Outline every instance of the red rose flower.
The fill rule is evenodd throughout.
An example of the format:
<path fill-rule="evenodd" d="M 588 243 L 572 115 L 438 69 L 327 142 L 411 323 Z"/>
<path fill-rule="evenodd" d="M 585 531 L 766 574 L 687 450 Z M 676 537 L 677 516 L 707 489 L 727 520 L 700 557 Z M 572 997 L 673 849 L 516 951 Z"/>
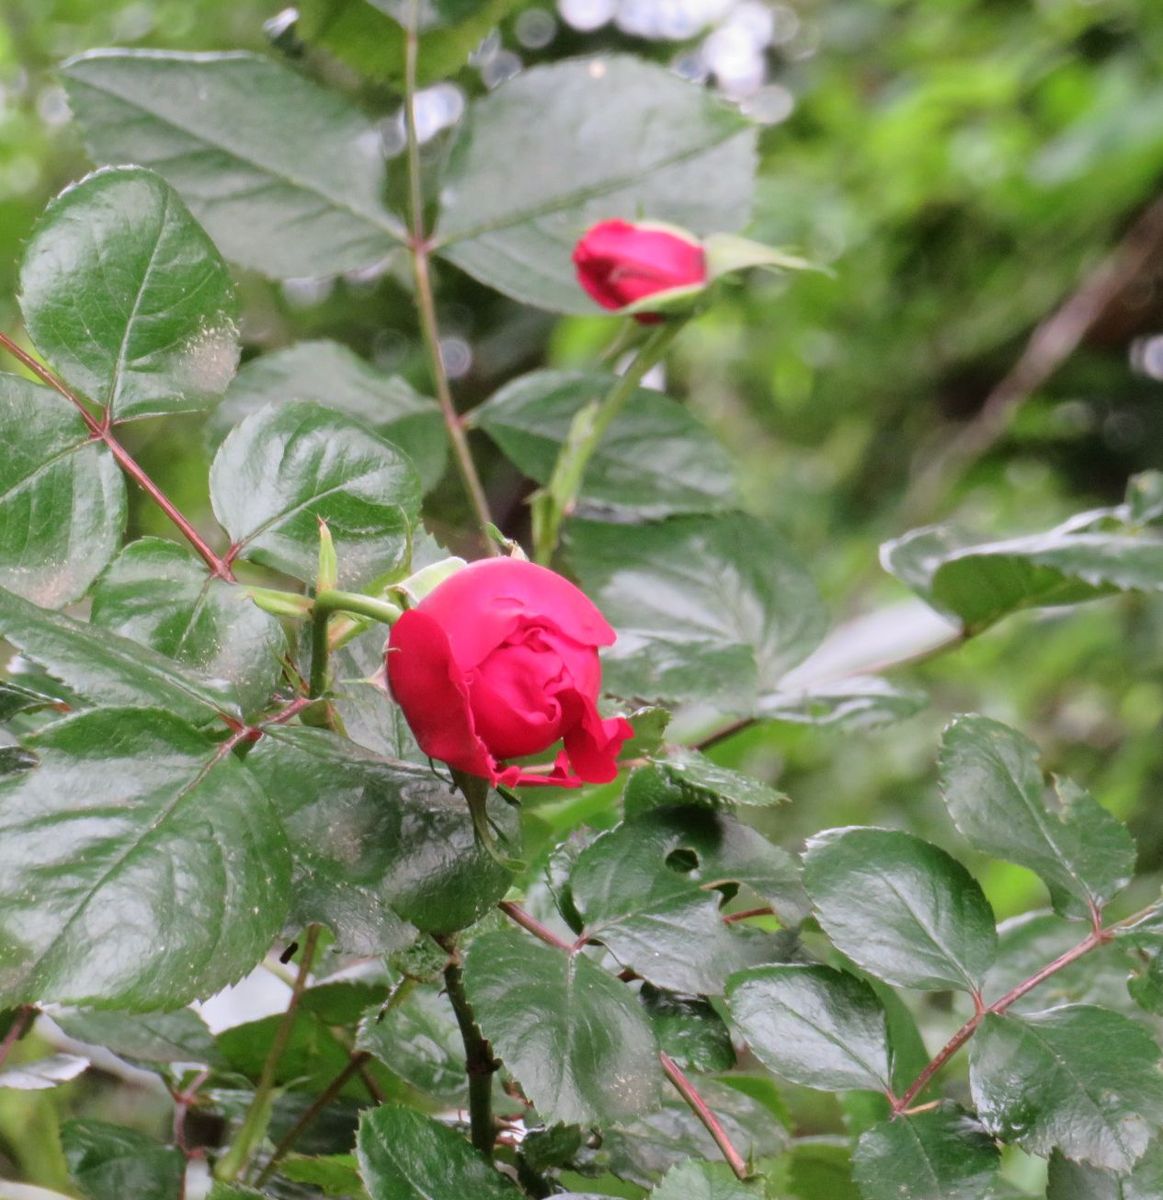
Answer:
<path fill-rule="evenodd" d="M 581 286 L 600 305 L 608 309 L 619 309 L 663 292 L 698 290 L 706 284 L 708 276 L 703 245 L 698 241 L 661 226 L 633 224 L 620 220 L 608 220 L 593 226 L 578 242 L 572 255 Z"/>
<path fill-rule="evenodd" d="M 517 559 L 488 559 L 470 565 L 445 580 L 392 626 L 387 656 L 387 675 L 391 692 L 425 753 L 462 771 L 511 786 L 524 783 L 568 786 L 609 781 L 616 776 L 616 755 L 633 730 L 624 718 L 601 719 L 595 704 L 601 682 L 597 647 L 613 644 L 616 635 L 594 605 L 579 589 L 551 570 Z M 516 766 L 501 767 L 500 760 L 540 753 L 560 739 L 564 742 L 551 774 L 532 774 Z"/>

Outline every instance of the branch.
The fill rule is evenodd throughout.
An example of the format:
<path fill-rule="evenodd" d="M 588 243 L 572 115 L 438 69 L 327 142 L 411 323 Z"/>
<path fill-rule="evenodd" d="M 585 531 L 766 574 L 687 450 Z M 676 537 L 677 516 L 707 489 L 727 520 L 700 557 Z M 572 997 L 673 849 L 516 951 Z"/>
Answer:
<path fill-rule="evenodd" d="M 745 1180 L 752 1174 L 746 1162 L 733 1145 L 726 1131 L 694 1086 L 674 1061 L 665 1052 L 659 1052 L 659 1060 L 668 1078 L 716 1143 L 725 1160 L 739 1180 Z"/>
<path fill-rule="evenodd" d="M 510 901 L 501 901 L 497 906 L 509 918 L 545 943 L 571 954 L 574 949 L 574 945 L 561 938 L 531 915 L 519 905 Z"/>
<path fill-rule="evenodd" d="M 74 405 L 95 440 L 103 442 L 121 467 L 163 511 L 203 560 L 213 575 L 231 582 L 234 577 L 228 562 L 213 551 L 193 526 L 130 454 L 113 433 L 110 414 L 106 413 L 105 421 L 98 421 L 80 398 L 58 377 L 4 334 L 0 333 L 0 345 L 23 364 L 31 373 Z"/>
<path fill-rule="evenodd" d="M 418 19 L 418 0 L 413 0 L 405 35 L 404 107 L 407 153 L 409 237 L 408 246 L 412 264 L 421 332 L 431 366 L 436 395 L 455 462 L 482 533 L 487 553 L 500 554 L 489 531 L 493 523 L 487 499 L 473 460 L 462 421 L 455 407 L 441 350 L 429 261 L 430 248 L 425 229 L 419 138 L 415 118 L 415 102 L 419 50 Z"/>
<path fill-rule="evenodd" d="M 459 957 L 451 943 L 440 942 L 451 955 L 444 969 L 445 990 L 454 1011 L 464 1044 L 469 1091 L 469 1102 L 471 1141 L 476 1149 L 491 1161 L 496 1137 L 496 1130 L 492 1112 L 492 1077 L 500 1064 L 493 1055 L 492 1048 L 478 1026 L 465 990 Z"/>

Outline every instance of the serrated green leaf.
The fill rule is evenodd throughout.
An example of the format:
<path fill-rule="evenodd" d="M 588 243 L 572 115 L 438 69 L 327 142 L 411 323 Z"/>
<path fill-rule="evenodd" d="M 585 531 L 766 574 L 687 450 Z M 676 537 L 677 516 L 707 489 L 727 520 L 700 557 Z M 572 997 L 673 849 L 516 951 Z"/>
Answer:
<path fill-rule="evenodd" d="M 249 54 L 191 54 L 150 51 L 95 50 L 70 60 L 61 68 L 72 109 L 82 127 L 87 149 L 98 163 L 136 162 L 157 169 L 173 185 L 228 258 L 276 278 L 329 275 L 378 263 L 404 239 L 403 225 L 383 207 L 384 163 L 379 137 L 372 123 L 336 93 L 320 88 L 285 65 Z"/>
<path fill-rule="evenodd" d="M 415 465 L 425 492 L 435 486 L 443 474 L 447 456 L 447 439 L 437 402 L 414 391 L 400 376 L 383 374 L 346 347 L 333 341 L 306 341 L 254 358 L 241 368 L 207 426 L 211 444 L 217 446 L 234 425 L 267 405 L 306 400 L 334 410 L 362 423 L 405 452 Z"/>
<path fill-rule="evenodd" d="M 756 968 L 733 976 L 727 983 L 728 1006 L 733 1019 L 759 1061 L 790 1082 L 824 1090 L 870 1089 L 884 1091 L 891 1086 L 885 1012 L 870 987 L 856 977 L 823 965 L 778 965 Z"/>
<path fill-rule="evenodd" d="M 359 1173 L 358 1162 L 354 1155 L 337 1155 L 317 1156 L 289 1155 L 279 1163 L 279 1174 L 290 1180 L 311 1185 L 318 1188 L 327 1196 L 362 1198 L 366 1196 Z"/>
<path fill-rule="evenodd" d="M 163 1064 L 186 1062 L 220 1066 L 223 1061 L 215 1046 L 213 1037 L 201 1017 L 191 1009 L 183 1008 L 171 1012 L 131 1013 L 113 1011 L 71 1010 L 54 1013 L 53 1020 L 69 1037 L 83 1043 L 104 1047 L 120 1057 L 136 1062 Z"/>
<path fill-rule="evenodd" d="M 583 1132 L 578 1125 L 558 1123 L 546 1128 L 531 1130 L 521 1143 L 521 1158 L 531 1170 L 540 1173 L 571 1163 L 583 1146 Z"/>
<path fill-rule="evenodd" d="M 233 683 L 246 713 L 259 709 L 270 697 L 281 674 L 281 658 L 286 652 L 286 637 L 278 620 L 249 601 L 242 587 L 211 576 L 201 560 L 181 545 L 155 538 L 143 538 L 127 546 L 102 577 L 94 591 L 91 618 L 93 625 L 122 635 L 209 676 L 226 679 Z"/>
<path fill-rule="evenodd" d="M 628 781 L 624 800 L 626 815 L 661 805 L 692 804 L 713 807 L 730 806 L 767 807 L 787 802 L 786 796 L 753 777 L 720 765 L 698 751 L 682 747 L 672 747 L 667 750 L 664 757 L 656 757 L 649 766 L 635 770 Z"/>
<path fill-rule="evenodd" d="M 215 246 L 162 177 L 136 166 L 98 170 L 64 192 L 48 207 L 29 240 L 21 271 L 21 308 L 28 331 L 42 353 L 70 383 L 118 420 L 206 408 L 218 400 L 234 373 L 239 357 L 237 306 L 230 276 Z"/>
<path fill-rule="evenodd" d="M 360 1022 L 355 1047 L 371 1052 L 398 1077 L 422 1093 L 446 1103 L 463 1106 L 467 1095 L 467 1080 L 463 1043 L 450 1002 L 444 994 L 434 989 L 415 988 L 401 1004 L 394 1006 L 379 1019 L 373 1012 Z"/>
<path fill-rule="evenodd" d="M 320 1094 L 348 1065 L 351 1056 L 344 1040 L 317 1015 L 308 1011 L 296 1011 L 286 1045 L 275 1068 L 274 1083 L 290 1090 Z M 259 1078 L 283 1020 L 283 1013 L 276 1014 L 236 1025 L 220 1032 L 216 1038 L 217 1048 L 230 1069 L 252 1080 Z M 362 1082 L 357 1078 L 348 1082 L 345 1094 L 364 1095 Z"/>
<path fill-rule="evenodd" d="M 269 405 L 237 425 L 218 450 L 210 470 L 211 500 L 216 516 L 232 538 L 236 554 L 304 580 L 314 580 L 319 547 L 318 520 L 326 520 L 338 553 L 340 587 L 354 588 L 406 565 L 410 532 L 419 515 L 420 487 L 413 465 L 399 450 L 349 418 L 312 403 L 296 402 L 278 406 Z"/>
<path fill-rule="evenodd" d="M 179 1149 L 164 1146 L 137 1131 L 95 1120 L 68 1120 L 61 1125 L 61 1141 L 70 1172 L 85 1196 L 92 1200 L 177 1200 L 181 1192 L 186 1163 Z"/>
<path fill-rule="evenodd" d="M 639 388 L 606 432 L 587 467 L 578 501 L 583 508 L 655 518 L 674 514 L 731 510 L 739 504 L 732 460 L 713 434 L 686 408 L 658 392 Z M 528 477 L 543 485 L 548 483 L 575 416 L 584 406 L 599 402 L 617 382 L 616 376 L 595 372 L 541 370 L 521 377 L 505 386 L 472 414 L 474 425 L 484 430 Z"/>
<path fill-rule="evenodd" d="M 755 135 L 738 113 L 663 68 L 625 55 L 568 61 L 527 70 L 471 105 L 458 133 L 441 193 L 435 241 L 438 251 L 479 280 L 522 301 L 556 311 L 581 313 L 597 311 L 577 282 L 570 254 L 578 238 L 596 221 L 617 217 L 668 221 L 699 233 L 736 230 L 748 220 L 755 166 Z M 522 159 L 537 169 L 513 173 L 512 146 L 519 130 Z"/>
<path fill-rule="evenodd" d="M 82 596 L 119 547 L 126 516 L 125 486 L 120 471 L 107 448 L 93 439 L 75 407 L 54 392 L 12 375 L 0 374 L 0 485 L 0 585 L 45 608 L 58 608 Z"/>
<path fill-rule="evenodd" d="M 484 934 L 469 946 L 464 971 L 467 994 L 481 1030 L 539 1112 L 548 1120 L 583 1124 L 604 1123 L 640 1113 L 657 1105 L 660 1071 L 654 1037 L 643 1010 L 625 986 L 582 953 L 571 954 L 534 942 L 515 930 Z"/>
<path fill-rule="evenodd" d="M 1070 1005 L 1026 1016 L 988 1014 L 970 1045 L 970 1084 L 979 1117 L 993 1135 L 1044 1157 L 1057 1147 L 1069 1158 L 1121 1173 L 1129 1171 L 1145 1151 L 1163 1119 L 1163 1076 L 1157 1067 L 1161 1052 L 1149 1032 L 1136 1022 L 1113 1012 L 1088 1005 Z"/>
<path fill-rule="evenodd" d="M 60 704 L 59 700 L 55 697 L 14 682 L 9 679 L 1 679 L 0 684 L 0 722 L 5 722 L 21 713 L 35 711 Z"/>
<path fill-rule="evenodd" d="M 814 685 L 801 690 L 778 691 L 760 697 L 756 714 L 766 719 L 798 724 L 859 729 L 869 729 L 910 717 L 926 706 L 929 698 L 919 690 L 902 687 L 875 676 L 852 676 L 835 682 Z"/>
<path fill-rule="evenodd" d="M 390 996 L 392 989 L 385 979 L 376 980 L 353 978 L 337 978 L 307 988 L 300 998 L 300 1008 L 316 1015 L 328 1026 L 353 1026 L 362 1018 L 369 1007 L 375 1006 L 377 1010 Z"/>
<path fill-rule="evenodd" d="M 980 1125 L 966 1113 L 950 1104 L 937 1109 L 882 1122 L 861 1135 L 853 1158 L 854 1174 L 864 1200 L 990 1200 L 1000 1161 L 999 1150 Z"/>
<path fill-rule="evenodd" d="M 198 675 L 135 642 L 104 631 L 98 638 L 89 624 L 40 608 L 0 587 L 0 635 L 83 698 L 98 704 L 117 706 L 151 705 L 164 709 L 193 724 L 204 724 L 224 713 L 238 715 L 237 703 L 230 685 Z"/>
<path fill-rule="evenodd" d="M 1120 1175 L 1082 1163 L 1072 1162 L 1056 1151 L 1050 1156 L 1048 1186 L 1045 1200 L 1156 1200 L 1163 1195 L 1163 1143 L 1156 1141 L 1128 1175 Z"/>
<path fill-rule="evenodd" d="M 0 1070 L 0 1089 L 9 1089 L 23 1091 L 32 1091 L 53 1089 L 79 1077 L 90 1065 L 87 1058 L 66 1054 L 58 1054 L 42 1059 L 23 1063 Z"/>
<path fill-rule="evenodd" d="M 815 586 L 782 539 L 755 518 L 734 514 L 714 517 L 678 517 L 652 525 L 630 526 L 571 521 L 567 527 L 568 557 L 588 595 L 593 597 L 618 633 L 618 642 L 604 656 L 605 686 L 612 694 L 649 699 L 699 699 L 728 711 L 751 714 L 758 692 L 767 692 L 816 646 L 825 628 L 825 616 Z"/>
<path fill-rule="evenodd" d="M 756 1200 L 763 1197 L 765 1190 L 760 1181 L 748 1182 L 740 1181 L 726 1164 L 692 1161 L 673 1167 L 650 1194 L 652 1200 Z"/>
<path fill-rule="evenodd" d="M 995 917 L 978 883 L 961 864 L 936 846 L 903 832 L 866 828 L 829 830 L 809 840 L 804 859 L 804 885 L 814 905 L 820 924 L 836 947 L 873 976 L 897 986 L 979 992 L 996 953 Z"/>
<path fill-rule="evenodd" d="M 320 729 L 271 729 L 248 756 L 248 766 L 278 804 L 295 860 L 291 922 L 323 921 L 335 931 L 343 948 L 355 954 L 372 955 L 403 947 L 414 939 L 404 921 L 430 932 L 452 932 L 478 921 L 505 894 L 512 876 L 476 841 L 466 803 L 429 769 L 380 758 Z M 488 810 L 509 844 L 517 844 L 515 811 L 494 796 Z"/>
<path fill-rule="evenodd" d="M 146 1011 L 183 1005 L 236 981 L 262 958 L 283 921 L 289 894 L 289 858 L 286 840 L 273 807 L 241 761 L 173 715 L 147 710 L 109 709 L 83 713 L 55 724 L 28 740 L 40 761 L 36 769 L 0 779 L 0 995 L 15 1002 L 49 1000 Z"/>
<path fill-rule="evenodd" d="M 1047 788 L 1040 765 L 1038 747 L 1016 731 L 988 718 L 972 715 L 956 717 L 943 734 L 940 763 L 941 785 L 945 805 L 961 833 L 981 852 L 1030 868 L 1046 882 L 1055 910 L 1065 916 L 1087 920 L 1130 881 L 1135 866 L 1135 846 L 1125 826 L 1070 780 L 1056 780 L 1056 795 Z"/>
<path fill-rule="evenodd" d="M 638 995 L 651 1021 L 661 1049 L 685 1069 L 705 1072 L 729 1070 L 735 1063 L 735 1054 L 728 1029 L 716 1010 L 705 1000 L 666 992 L 644 983 Z"/>
<path fill-rule="evenodd" d="M 430 1200 L 434 1197 L 462 1197 L 477 1200 L 518 1200 L 521 1194 L 508 1178 L 486 1163 L 464 1137 L 430 1117 L 416 1111 L 393 1105 L 384 1105 L 362 1114 L 357 1141 L 357 1154 L 361 1175 L 372 1200 Z"/>

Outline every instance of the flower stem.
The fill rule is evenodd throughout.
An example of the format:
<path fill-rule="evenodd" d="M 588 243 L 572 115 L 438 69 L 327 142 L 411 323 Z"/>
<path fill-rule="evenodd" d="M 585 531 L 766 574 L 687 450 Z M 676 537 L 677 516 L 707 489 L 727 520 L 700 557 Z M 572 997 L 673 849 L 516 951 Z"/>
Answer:
<path fill-rule="evenodd" d="M 634 360 L 601 401 L 580 410 L 573 419 L 567 438 L 561 448 L 548 484 L 536 494 L 533 504 L 534 561 L 544 565 L 550 562 L 556 549 L 562 521 L 576 503 L 587 467 L 609 426 L 622 410 L 647 373 L 662 357 L 686 322 L 683 318 L 671 318 L 658 327 L 643 344 Z"/>
<path fill-rule="evenodd" d="M 415 117 L 419 49 L 418 18 L 419 0 L 412 0 L 409 19 L 405 33 L 404 106 L 408 187 L 409 246 L 421 333 L 430 363 L 436 395 L 455 462 L 484 540 L 487 553 L 495 555 L 500 553 L 489 534 L 489 526 L 493 524 L 487 499 L 473 460 L 462 421 L 455 407 L 441 350 L 429 260 L 430 249 L 425 226 L 419 137 Z"/>
<path fill-rule="evenodd" d="M 492 1110 L 492 1077 L 499 1065 L 477 1024 L 463 984 L 463 976 L 459 955 L 451 944 L 440 943 L 449 951 L 449 960 L 444 970 L 445 989 L 457 1020 L 465 1050 L 469 1095 L 470 1130 L 472 1145 L 491 1162 L 496 1133 Z"/>
<path fill-rule="evenodd" d="M 307 928 L 298 970 L 287 1007 L 279 1024 L 262 1068 L 253 1098 L 237 1137 L 213 1171 L 215 1178 L 223 1182 L 233 1182 L 246 1170 L 266 1134 L 270 1122 L 275 1096 L 275 1080 L 281 1059 L 287 1048 L 294 1026 L 300 1001 L 312 968 L 321 927 L 315 923 Z"/>
<path fill-rule="evenodd" d="M 340 611 L 354 613 L 388 625 L 394 624 L 402 615 L 402 609 L 389 601 L 361 594 L 338 590 L 327 590 L 316 595 L 313 612 L 329 614 Z"/>

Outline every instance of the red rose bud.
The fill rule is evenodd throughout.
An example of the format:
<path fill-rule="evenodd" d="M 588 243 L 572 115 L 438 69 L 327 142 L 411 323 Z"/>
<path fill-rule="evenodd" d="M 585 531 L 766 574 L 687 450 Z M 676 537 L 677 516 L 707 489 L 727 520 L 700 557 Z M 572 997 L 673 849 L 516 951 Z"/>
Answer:
<path fill-rule="evenodd" d="M 460 770 L 504 785 L 547 784 L 570 787 L 613 780 L 621 744 L 633 734 L 630 724 L 622 718 L 601 719 L 596 706 L 601 676 L 597 647 L 613 644 L 616 635 L 591 601 L 565 578 L 546 568 L 516 559 L 489 559 L 472 564 L 449 576 L 392 626 L 386 664 L 389 687 L 424 753 Z M 550 774 L 530 773 L 517 766 L 502 766 L 502 760 L 542 753 L 560 739 L 564 745 Z"/>
<path fill-rule="evenodd" d="M 572 255 L 581 286 L 601 306 L 610 310 L 640 305 L 642 301 L 669 293 L 681 295 L 700 291 L 708 280 L 703 244 L 693 237 L 661 225 L 635 224 L 619 220 L 608 220 L 592 226 L 578 242 Z M 649 318 L 655 314 L 642 312 L 635 315 Z"/>

